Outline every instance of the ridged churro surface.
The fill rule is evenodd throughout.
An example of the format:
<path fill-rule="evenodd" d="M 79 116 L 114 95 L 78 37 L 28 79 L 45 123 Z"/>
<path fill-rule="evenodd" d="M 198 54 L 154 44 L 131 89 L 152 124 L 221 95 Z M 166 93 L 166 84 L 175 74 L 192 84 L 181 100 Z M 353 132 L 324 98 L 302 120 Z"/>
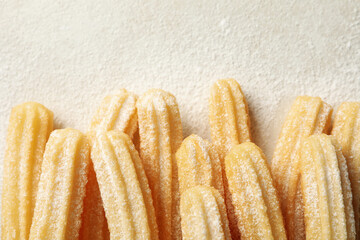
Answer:
<path fill-rule="evenodd" d="M 225 203 L 220 193 L 215 188 L 211 187 L 198 185 L 199 186 L 192 187 L 186 190 L 181 196 L 181 222 L 183 238 L 185 240 L 231 240 L 231 236 L 228 224 L 228 219 L 227 219 Z"/>
<path fill-rule="evenodd" d="M 64 239 L 78 239 L 81 222 L 81 216 L 83 209 L 83 199 L 85 195 L 85 187 L 87 180 L 87 174 L 90 157 L 90 148 L 87 137 L 79 131 L 67 128 L 69 129 L 54 130 L 51 134 L 45 150 L 35 209 L 30 234 L 30 240 L 47 239 L 56 239 L 60 240 Z"/>
<path fill-rule="evenodd" d="M 303 212 L 303 207 L 300 184 L 300 157 L 299 153 L 303 138 L 315 134 L 319 134 L 328 132 L 331 119 L 332 108 L 318 97 L 298 96 L 294 102 L 286 118 L 281 131 L 280 136 L 277 142 L 271 165 L 272 175 L 280 198 L 282 210 L 285 222 L 286 229 L 290 240 L 298 240 L 305 239 L 305 230 Z"/>
<path fill-rule="evenodd" d="M 176 154 L 176 157 L 178 166 L 178 170 L 180 193 L 182 193 L 187 189 L 194 186 L 199 185 L 211 186 L 217 189 L 224 198 L 224 192 L 222 174 L 222 169 L 219 157 L 215 150 L 208 141 L 205 140 L 198 136 L 193 134 L 186 138 L 182 143 Z"/>
<path fill-rule="evenodd" d="M 338 141 L 342 148 L 342 151 L 346 159 L 348 168 L 349 176 L 351 184 L 353 197 L 353 202 L 356 225 L 357 239 L 360 239 L 360 102 L 345 102 L 341 104 L 336 113 L 333 125 L 332 134 Z"/>
<path fill-rule="evenodd" d="M 179 203 L 180 199 L 178 181 L 178 174 L 175 154 L 182 141 L 182 128 L 179 110 L 175 97 L 171 94 L 162 90 L 156 89 L 151 89 L 139 97 L 137 104 L 139 126 L 140 144 L 140 153 L 152 193 L 159 229 L 160 239 L 181 239 L 181 231 L 179 209 Z"/>
<path fill-rule="evenodd" d="M 304 211 L 306 230 L 306 239 L 335 239 L 339 240 L 344 239 L 356 239 L 354 214 L 352 203 L 352 196 L 350 182 L 347 170 L 346 161 L 341 151 L 341 148 L 335 139 L 329 136 L 324 134 L 309 137 L 304 141 L 301 152 L 301 185 L 304 202 Z"/>
<path fill-rule="evenodd" d="M 209 115 L 212 140 L 218 151 L 224 169 L 224 159 L 226 155 L 234 145 L 249 141 L 251 141 L 250 124 L 250 120 L 248 112 L 248 106 L 244 95 L 237 81 L 233 79 L 223 79 L 215 82 L 212 87 L 209 102 Z M 231 232 L 234 239 L 240 239 L 240 235 L 233 205 L 232 203 L 231 194 L 228 189 L 228 182 L 223 168 L 224 189 L 225 193 L 225 199 Z"/>
<path fill-rule="evenodd" d="M 42 105 L 34 102 L 29 102 L 17 106 L 12 109 L 8 130 L 7 140 L 7 144 L 4 161 L 3 186 L 2 196 L 1 225 L 1 239 L 17 239 L 28 240 L 34 211 L 44 152 L 46 143 L 50 134 L 53 129 L 53 113 Z"/>
<path fill-rule="evenodd" d="M 209 114 L 212 140 L 217 147 L 222 158 L 229 152 L 232 146 L 247 141 L 251 141 L 250 126 L 250 122 L 247 103 L 240 86 L 236 80 L 232 79 L 222 79 L 224 80 L 219 80 L 213 84 L 209 101 Z"/>
<path fill-rule="evenodd" d="M 95 138 L 91 156 L 98 181 L 110 233 L 110 239 L 158 239 L 158 231 L 151 193 L 141 160 L 135 148 L 128 135 L 117 131 L 111 131 L 102 133 L 99 132 Z"/>
<path fill-rule="evenodd" d="M 125 89 L 120 89 L 117 94 L 110 95 L 105 97 L 98 108 L 92 119 L 90 127 L 90 131 L 101 131 L 118 130 L 127 134 L 132 138 L 138 127 L 137 121 L 137 117 L 136 106 L 137 97 L 134 93 L 129 92 Z"/>
<path fill-rule="evenodd" d="M 287 239 L 279 201 L 276 190 L 274 186 L 270 171 L 263 153 L 255 144 L 248 142 L 233 147 L 229 154 L 226 157 L 225 162 L 226 172 L 229 184 L 229 189 L 231 193 L 235 212 L 238 219 L 238 224 L 241 234 L 241 239 Z"/>

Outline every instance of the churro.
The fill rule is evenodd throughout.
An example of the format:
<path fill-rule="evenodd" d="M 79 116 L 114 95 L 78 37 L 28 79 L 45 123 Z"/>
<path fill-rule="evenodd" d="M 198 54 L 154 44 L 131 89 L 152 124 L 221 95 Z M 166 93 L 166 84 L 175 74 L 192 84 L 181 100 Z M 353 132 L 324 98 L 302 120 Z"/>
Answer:
<path fill-rule="evenodd" d="M 276 188 L 279 194 L 283 214 L 285 222 L 285 226 L 290 240 L 299 239 L 305 239 L 305 230 L 303 212 L 303 207 L 300 184 L 300 156 L 299 151 L 303 138 L 315 134 L 320 134 L 328 131 L 331 119 L 332 108 L 318 97 L 298 96 L 293 104 L 285 120 L 274 153 L 271 168 Z"/>
<path fill-rule="evenodd" d="M 90 147 L 87 139 L 85 135 L 78 131 L 73 129 L 54 130 L 50 136 L 45 150 L 42 167 L 41 174 L 31 230 L 30 231 L 30 240 L 47 239 L 77 239 L 79 235 L 79 231 L 81 223 L 81 216 L 83 208 L 83 199 L 85 195 L 85 187 L 87 180 L 87 174 L 90 155 Z"/>
<path fill-rule="evenodd" d="M 229 154 L 226 156 L 225 161 L 226 174 L 229 182 L 229 189 L 232 195 L 233 203 L 238 220 L 238 224 L 241 234 L 241 239 L 287 239 L 282 216 L 279 200 L 273 182 L 270 171 L 263 153 L 255 144 L 248 142 L 233 147 Z"/>
<path fill-rule="evenodd" d="M 231 236 L 228 224 L 228 219 L 227 219 L 225 203 L 220 193 L 214 187 L 202 186 L 198 185 L 190 188 L 181 194 L 181 202 L 180 206 L 181 218 L 182 234 L 184 240 L 231 240 Z"/>
<path fill-rule="evenodd" d="M 353 203 L 355 218 L 356 225 L 357 239 L 360 239 L 360 102 L 344 102 L 339 107 L 335 117 L 333 125 L 332 134 L 338 141 L 342 148 L 342 151 L 345 157 L 346 158 L 351 185 L 353 197 Z"/>
<path fill-rule="evenodd" d="M 103 100 L 95 114 L 92 119 L 90 127 L 90 131 L 95 131 L 93 132 L 101 131 L 118 130 L 127 134 L 132 138 L 138 127 L 137 122 L 137 118 L 136 105 L 137 97 L 134 93 L 129 92 L 125 89 L 120 89 L 119 93 L 112 95 L 106 96 Z"/>
<path fill-rule="evenodd" d="M 323 134 L 311 136 L 305 139 L 301 151 L 301 184 L 304 206 L 304 211 L 306 230 L 306 239 L 335 239 L 339 240 L 344 239 L 356 239 L 354 214 L 352 203 L 352 196 L 350 182 L 347 170 L 346 160 L 342 154 L 341 149 L 335 138 Z"/>
<path fill-rule="evenodd" d="M 183 193 L 187 189 L 194 186 L 199 185 L 211 186 L 217 189 L 224 198 L 224 192 L 222 174 L 222 170 L 219 157 L 218 155 L 209 142 L 194 134 L 186 138 L 182 143 L 176 154 L 178 169 L 179 185 L 180 193 Z"/>
<path fill-rule="evenodd" d="M 8 130 L 7 140 L 7 144 L 4 161 L 3 189 L 2 194 L 2 209 L 1 214 L 2 218 L 1 225 L 1 239 L 28 239 L 35 205 L 43 158 L 46 143 L 50 134 L 53 129 L 53 113 L 42 105 L 34 102 L 29 102 L 17 106 L 12 109 Z"/>
<path fill-rule="evenodd" d="M 179 210 L 179 201 L 180 201 L 176 160 L 175 153 L 180 145 L 182 140 L 182 128 L 179 110 L 175 97 L 171 94 L 162 90 L 155 89 L 151 89 L 138 98 L 137 105 L 139 126 L 140 142 L 140 154 L 144 164 L 144 168 L 149 181 L 159 228 L 160 239 L 181 239 L 181 230 Z"/>
<path fill-rule="evenodd" d="M 250 128 L 250 122 L 247 103 L 244 95 L 238 82 L 233 79 L 227 79 L 223 80 L 219 80 L 215 82 L 211 89 L 211 93 L 209 101 L 209 115 L 211 131 L 211 136 L 212 140 L 217 147 L 221 158 L 223 159 L 233 146 L 243 142 L 251 141 Z"/>
<path fill-rule="evenodd" d="M 117 131 L 111 131 L 104 133 L 98 132 L 93 145 L 91 156 L 99 185 L 109 229 L 111 239 L 158 239 L 158 231 L 151 193 L 141 160 L 135 148 L 128 135 Z"/>
<path fill-rule="evenodd" d="M 211 131 L 211 137 L 213 142 L 216 147 L 219 154 L 223 169 L 223 173 L 225 197 L 225 201 L 227 208 L 227 213 L 229 220 L 230 228 L 233 239 L 240 239 L 240 235 L 234 209 L 232 202 L 231 194 L 228 189 L 228 183 L 224 168 L 224 159 L 226 155 L 234 145 L 244 142 L 251 141 L 250 126 L 250 120 L 248 112 L 248 106 L 244 95 L 239 84 L 233 79 L 226 79 L 222 80 L 219 80 L 213 84 L 209 101 L 209 115 Z"/>

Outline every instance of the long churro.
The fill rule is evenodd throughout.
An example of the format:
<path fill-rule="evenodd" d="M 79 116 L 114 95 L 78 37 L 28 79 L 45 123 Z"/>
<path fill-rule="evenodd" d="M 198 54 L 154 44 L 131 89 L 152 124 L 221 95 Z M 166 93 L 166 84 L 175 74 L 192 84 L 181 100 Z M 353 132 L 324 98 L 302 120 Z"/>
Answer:
<path fill-rule="evenodd" d="M 300 240 L 305 238 L 305 230 L 303 212 L 303 207 L 300 184 L 300 148 L 303 138 L 315 134 L 320 134 L 328 131 L 331 119 L 332 108 L 318 97 L 301 96 L 297 97 L 290 110 L 283 125 L 275 150 L 271 166 L 272 174 L 281 202 L 282 211 L 289 240 L 299 239 Z"/>
<path fill-rule="evenodd" d="M 160 239 L 181 239 L 181 227 L 179 211 L 179 201 L 180 201 L 176 160 L 175 153 L 180 145 L 182 140 L 182 126 L 178 106 L 175 97 L 169 93 L 158 89 L 151 89 L 138 98 L 137 105 L 139 126 L 140 142 L 140 154 L 144 164 L 144 168 L 149 181 L 159 228 Z"/>
<path fill-rule="evenodd" d="M 90 149 L 88 141 L 85 135 L 78 131 L 73 129 L 54 130 L 50 136 L 46 147 L 43 160 L 42 169 L 32 224 L 30 232 L 30 240 L 47 239 L 77 239 L 79 235 L 79 231 L 81 223 L 81 216 L 83 208 L 83 199 L 85 195 L 85 187 L 87 180 L 87 173 L 90 156 Z"/>
<path fill-rule="evenodd" d="M 209 101 L 209 115 L 211 131 L 211 137 L 213 142 L 216 147 L 219 154 L 223 169 L 223 173 L 225 197 L 225 201 L 227 208 L 227 213 L 229 220 L 230 228 L 233 239 L 240 239 L 240 233 L 238 227 L 237 220 L 232 202 L 231 194 L 228 189 L 228 183 L 224 168 L 224 159 L 226 155 L 234 145 L 244 142 L 251 141 L 250 126 L 250 118 L 249 118 L 247 102 L 239 84 L 233 79 L 225 79 L 223 80 L 219 80 L 213 84 Z"/>
<path fill-rule="evenodd" d="M 332 134 L 338 141 L 342 148 L 342 151 L 345 157 L 346 158 L 351 185 L 353 197 L 353 203 L 355 218 L 356 225 L 357 239 L 360 239 L 360 102 L 344 102 L 339 107 L 335 117 L 333 125 Z"/>
<path fill-rule="evenodd" d="M 218 155 L 209 142 L 194 134 L 186 138 L 182 143 L 176 154 L 176 157 L 178 166 L 178 170 L 180 193 L 182 193 L 187 189 L 194 186 L 198 185 L 202 185 L 211 186 L 215 188 L 224 196 L 224 192 L 222 174 L 222 170 L 219 157 Z"/>
<path fill-rule="evenodd" d="M 92 119 L 89 131 L 90 138 L 95 138 L 96 132 L 100 132 L 112 130 L 116 130 L 127 133 L 132 138 L 138 129 L 137 120 L 137 115 L 136 106 L 137 96 L 125 89 L 121 89 L 117 94 L 110 95 L 105 97 Z M 91 236 L 92 239 L 109 239 L 109 232 L 107 228 L 107 222 L 105 215 L 98 185 L 95 174 L 92 174 L 93 170 L 89 170 L 89 181 L 86 188 L 87 190 L 84 202 L 84 210 L 83 219 L 80 237 L 86 239 Z"/>
<path fill-rule="evenodd" d="M 198 185 L 190 188 L 181 194 L 181 202 L 180 206 L 181 218 L 182 234 L 184 240 L 231 240 L 231 236 L 228 224 L 228 219 L 227 219 L 225 203 L 220 193 L 214 187 L 202 186 Z"/>
<path fill-rule="evenodd" d="M 301 151 L 301 184 L 304 206 L 304 211 L 306 230 L 306 239 L 335 239 L 339 240 L 344 239 L 356 239 L 354 214 L 352 203 L 352 196 L 349 177 L 348 175 L 346 161 L 342 154 L 340 146 L 335 139 L 324 134 L 307 137 L 304 142 Z"/>
<path fill-rule="evenodd" d="M 255 144 L 248 142 L 233 147 L 229 154 L 225 157 L 225 166 L 229 184 L 229 189 L 231 193 L 241 235 L 241 239 L 287 239 L 282 216 L 280 205 L 271 175 L 270 171 L 263 153 Z"/>
<path fill-rule="evenodd" d="M 42 161 L 46 143 L 50 134 L 53 129 L 53 113 L 42 105 L 34 102 L 29 102 L 17 106 L 12 109 L 8 130 L 7 145 L 4 162 L 3 190 L 2 195 L 2 209 L 1 214 L 2 218 L 1 225 L 1 239 L 28 239 L 35 205 L 38 186 L 40 178 Z"/>
<path fill-rule="evenodd" d="M 94 142 L 91 157 L 93 161 L 96 174 L 103 202 L 111 239 L 158 239 L 158 231 L 154 209 L 150 190 L 140 157 L 129 137 L 123 133 L 114 131 L 103 133 L 98 132 Z"/>

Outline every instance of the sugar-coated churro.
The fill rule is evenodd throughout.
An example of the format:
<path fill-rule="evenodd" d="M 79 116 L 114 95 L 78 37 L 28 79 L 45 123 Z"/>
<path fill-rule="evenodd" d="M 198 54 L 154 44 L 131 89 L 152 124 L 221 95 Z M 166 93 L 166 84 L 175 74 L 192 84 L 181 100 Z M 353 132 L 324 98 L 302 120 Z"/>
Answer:
<path fill-rule="evenodd" d="M 138 127 L 137 121 L 137 117 L 136 106 L 137 97 L 134 93 L 129 92 L 125 89 L 120 89 L 118 93 L 113 95 L 106 96 L 97 110 L 95 114 L 92 119 L 90 127 L 90 131 L 101 131 L 118 130 L 127 134 L 132 138 Z"/>
<path fill-rule="evenodd" d="M 324 134 L 311 136 L 305 139 L 301 151 L 301 184 L 304 206 L 304 211 L 306 230 L 306 239 L 338 239 L 336 240 L 347 239 L 352 240 L 356 239 L 354 214 L 352 203 L 352 196 L 350 182 L 347 170 L 346 161 L 341 151 L 341 147 L 334 138 Z"/>
<path fill-rule="evenodd" d="M 229 189 L 231 193 L 241 235 L 241 239 L 287 239 L 282 216 L 279 200 L 273 182 L 270 171 L 263 153 L 255 144 L 248 142 L 233 147 L 229 154 L 226 156 L 225 161 L 226 174 L 229 182 Z"/>
<path fill-rule="evenodd" d="M 156 89 L 151 89 L 138 98 L 137 105 L 139 126 L 140 142 L 140 154 L 144 164 L 144 168 L 149 181 L 159 228 L 160 239 L 181 239 L 181 227 L 179 209 L 179 202 L 180 200 L 179 191 L 177 169 L 175 154 L 182 141 L 182 128 L 179 110 L 175 97 L 171 94 L 162 90 Z"/>
<path fill-rule="evenodd" d="M 211 89 L 211 95 L 209 101 L 209 115 L 211 131 L 211 137 L 214 143 L 217 147 L 222 159 L 229 152 L 232 146 L 247 141 L 251 141 L 250 126 L 250 122 L 247 103 L 240 86 L 234 79 L 225 79 L 223 80 L 219 80 L 215 82 Z"/>
<path fill-rule="evenodd" d="M 251 141 L 250 126 L 250 120 L 248 112 L 248 106 L 246 100 L 239 84 L 233 79 L 222 79 L 224 80 L 219 80 L 213 84 L 209 101 L 209 115 L 211 131 L 211 138 L 218 151 L 223 167 L 224 165 L 224 159 L 226 155 L 234 145 L 244 142 Z M 223 173 L 225 197 L 225 201 L 227 208 L 227 213 L 229 220 L 230 228 L 233 239 L 239 239 L 240 235 L 233 205 L 232 203 L 231 194 L 228 189 L 228 182 L 223 168 Z"/>
<path fill-rule="evenodd" d="M 360 239 L 360 102 L 345 102 L 341 104 L 336 113 L 333 125 L 332 134 L 338 141 L 342 148 L 342 151 L 346 159 L 348 168 L 349 176 L 351 184 L 353 197 L 353 203 L 355 218 L 356 225 L 357 239 Z"/>
<path fill-rule="evenodd" d="M 95 138 L 91 156 L 98 181 L 110 233 L 110 239 L 158 239 L 158 231 L 151 193 L 141 160 L 135 148 L 128 135 L 117 131 L 111 131 L 104 133 L 98 132 Z"/>
<path fill-rule="evenodd" d="M 271 168 L 274 180 L 281 202 L 282 211 L 289 240 L 301 240 L 305 238 L 305 231 L 300 183 L 300 156 L 299 152 L 303 138 L 315 134 L 326 133 L 329 129 L 331 118 L 332 108 L 318 97 L 298 96 L 293 104 L 285 120 L 274 153 Z"/>
<path fill-rule="evenodd" d="M 182 143 L 176 154 L 178 169 L 179 183 L 180 193 L 182 193 L 187 189 L 194 186 L 198 185 L 202 185 L 211 186 L 215 188 L 224 196 L 224 192 L 222 174 L 222 169 L 218 155 L 209 142 L 194 134 L 186 138 Z"/>
<path fill-rule="evenodd" d="M 17 106 L 12 109 L 8 130 L 7 145 L 4 161 L 3 188 L 2 194 L 1 227 L 1 239 L 20 239 L 24 240 L 29 238 L 29 234 L 37 195 L 38 185 L 40 178 L 42 161 L 46 143 L 50 134 L 53 129 L 53 113 L 42 105 L 34 102 L 29 102 Z"/>
<path fill-rule="evenodd" d="M 228 219 L 227 219 L 225 203 L 220 193 L 215 188 L 211 187 L 198 185 L 190 188 L 181 194 L 181 203 L 180 205 L 182 233 L 184 240 L 231 240 L 231 236 L 228 224 Z"/>
<path fill-rule="evenodd" d="M 30 232 L 30 240 L 47 239 L 77 239 L 79 235 L 79 231 L 81 223 L 81 216 L 83 209 L 83 199 L 85 195 L 85 187 L 87 180 L 87 174 L 90 157 L 90 148 L 87 137 L 77 130 L 71 129 L 54 130 L 50 136 L 46 147 L 43 160 L 42 169 L 36 201 L 36 206 L 34 212 L 33 221 Z"/>

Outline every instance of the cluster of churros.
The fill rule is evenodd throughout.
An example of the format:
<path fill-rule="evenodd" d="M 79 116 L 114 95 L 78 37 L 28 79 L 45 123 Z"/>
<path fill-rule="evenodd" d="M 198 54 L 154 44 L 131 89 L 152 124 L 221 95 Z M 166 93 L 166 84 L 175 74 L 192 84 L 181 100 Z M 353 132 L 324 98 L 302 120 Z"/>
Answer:
<path fill-rule="evenodd" d="M 150 89 L 139 97 L 123 88 L 116 94 L 105 97 L 93 117 L 86 133 L 70 128 L 53 130 L 53 113 L 41 104 L 30 102 L 14 107 L 11 113 L 4 162 L 1 219 L 1 240 L 46 240 L 50 239 L 65 240 L 128 240 L 147 239 L 151 240 L 264 239 L 294 240 L 313 239 L 360 239 L 360 102 L 346 102 L 340 105 L 331 127 L 332 108 L 318 97 L 302 96 L 296 98 L 284 122 L 272 160 L 268 162 L 261 149 L 252 142 L 248 106 L 240 86 L 234 79 L 218 80 L 212 87 L 209 102 L 209 116 L 212 142 L 193 134 L 183 139 L 182 126 L 178 105 L 173 95 L 160 89 Z"/>

